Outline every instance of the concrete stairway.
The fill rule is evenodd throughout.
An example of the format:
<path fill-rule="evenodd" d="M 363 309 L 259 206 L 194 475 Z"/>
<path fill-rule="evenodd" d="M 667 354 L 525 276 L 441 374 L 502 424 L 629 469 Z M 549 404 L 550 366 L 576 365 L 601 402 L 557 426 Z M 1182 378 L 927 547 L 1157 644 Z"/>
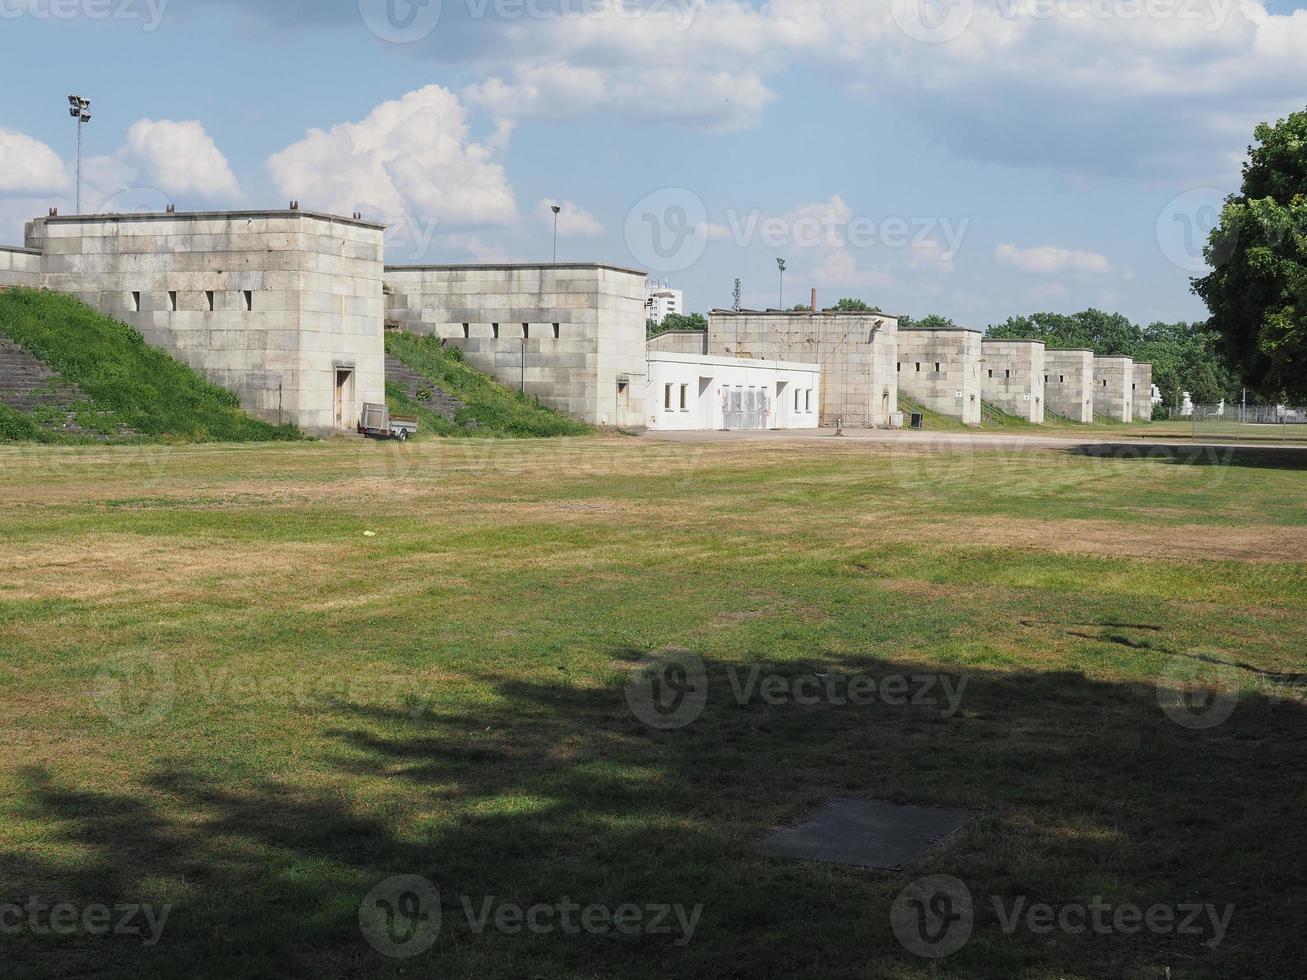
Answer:
<path fill-rule="evenodd" d="M 64 381 L 43 362 L 6 337 L 0 335 L 0 402 L 18 411 L 29 412 L 44 408 L 69 409 L 75 402 L 88 400 L 77 386 Z"/>
<path fill-rule="evenodd" d="M 430 379 L 410 368 L 397 358 L 387 355 L 385 360 L 386 378 L 388 383 L 394 382 L 402 386 L 408 396 L 444 418 L 451 423 L 455 422 L 455 412 L 465 407 L 465 403 L 445 391 Z M 424 400 L 417 397 L 420 390 L 426 390 L 431 393 L 430 398 Z M 477 422 L 468 422 L 466 427 L 475 429 Z"/>

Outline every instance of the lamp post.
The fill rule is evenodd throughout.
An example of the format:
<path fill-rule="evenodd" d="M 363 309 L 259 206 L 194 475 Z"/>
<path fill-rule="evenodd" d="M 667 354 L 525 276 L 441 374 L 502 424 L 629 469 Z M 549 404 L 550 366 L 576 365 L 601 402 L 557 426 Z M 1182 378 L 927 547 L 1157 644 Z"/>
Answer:
<path fill-rule="evenodd" d="M 783 293 L 783 277 L 787 267 L 785 260 L 779 257 L 777 261 L 780 277 L 780 283 L 778 309 L 784 310 Z"/>
<path fill-rule="evenodd" d="M 73 94 L 68 97 L 70 115 L 77 121 L 77 153 L 76 176 L 76 213 L 81 215 L 82 126 L 91 120 L 92 116 L 90 111 L 91 101 Z"/>
<path fill-rule="evenodd" d="M 551 206 L 554 217 L 553 246 L 553 264 L 557 264 L 557 250 L 558 220 L 562 207 L 556 204 Z"/>

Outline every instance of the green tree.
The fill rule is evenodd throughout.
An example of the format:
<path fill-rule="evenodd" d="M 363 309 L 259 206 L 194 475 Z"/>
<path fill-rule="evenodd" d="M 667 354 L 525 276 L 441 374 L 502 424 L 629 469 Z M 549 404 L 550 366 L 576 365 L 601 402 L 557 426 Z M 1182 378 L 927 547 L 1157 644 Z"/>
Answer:
<path fill-rule="evenodd" d="M 864 301 L 854 298 L 841 298 L 832 309 L 839 311 L 854 312 L 863 312 L 878 313 L 883 311 L 878 307 L 873 307 L 869 305 Z"/>
<path fill-rule="evenodd" d="M 939 314 L 930 314 L 918 319 L 907 316 L 900 318 L 899 325 L 901 329 L 957 329 L 958 325 L 950 318 Z"/>
<path fill-rule="evenodd" d="M 1123 315 L 1090 309 L 1074 314 L 1038 313 L 1027 316 L 1012 317 L 1003 323 L 989 326 L 986 336 L 995 339 L 1031 339 L 1042 340 L 1050 347 L 1081 347 L 1090 349 L 1102 356 L 1128 354 L 1141 340 L 1141 331 Z"/>
<path fill-rule="evenodd" d="M 669 332 L 682 331 L 708 331 L 708 322 L 704 315 L 696 313 L 687 315 L 681 314 L 667 314 L 660 325 L 651 320 L 647 320 L 647 336 L 651 337 Z"/>
<path fill-rule="evenodd" d="M 1256 127 L 1248 160 L 1244 162 L 1241 193 L 1227 198 L 1217 227 L 1211 233 L 1204 254 L 1212 272 L 1193 281 L 1194 292 L 1206 302 L 1223 349 L 1236 372 L 1263 397 L 1307 397 L 1307 109 L 1271 125 L 1263 123 Z"/>

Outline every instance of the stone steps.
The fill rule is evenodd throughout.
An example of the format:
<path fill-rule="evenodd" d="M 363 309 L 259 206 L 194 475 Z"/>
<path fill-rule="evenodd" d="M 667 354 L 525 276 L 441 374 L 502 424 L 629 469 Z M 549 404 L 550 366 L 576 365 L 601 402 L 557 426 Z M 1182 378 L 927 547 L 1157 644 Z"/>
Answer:
<path fill-rule="evenodd" d="M 76 404 L 91 401 L 79 386 L 65 380 L 42 361 L 5 336 L 0 335 L 0 402 L 12 409 L 26 413 L 52 409 L 62 414 L 62 422 L 46 423 L 46 428 L 68 432 L 82 432 L 71 411 Z M 134 434 L 134 430 L 121 426 L 118 433 L 121 437 Z"/>
<path fill-rule="evenodd" d="M 463 401 L 445 391 L 429 378 L 412 369 L 397 358 L 387 355 L 385 365 L 387 382 L 395 382 L 402 386 L 408 396 L 447 420 L 452 424 L 456 422 L 456 413 L 467 406 Z M 432 393 L 429 398 L 424 400 L 417 397 L 418 390 L 428 390 Z M 477 424 L 473 421 L 466 424 L 466 428 L 475 428 Z"/>
<path fill-rule="evenodd" d="M 18 411 L 29 412 L 42 408 L 70 408 L 74 403 L 87 400 L 79 388 L 63 379 L 40 360 L 6 337 L 0 336 L 0 402 Z"/>

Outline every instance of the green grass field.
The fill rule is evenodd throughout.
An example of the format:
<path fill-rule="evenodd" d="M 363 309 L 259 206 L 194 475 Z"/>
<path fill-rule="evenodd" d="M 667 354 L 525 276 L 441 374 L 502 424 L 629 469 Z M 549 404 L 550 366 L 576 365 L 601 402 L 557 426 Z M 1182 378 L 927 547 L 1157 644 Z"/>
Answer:
<path fill-rule="evenodd" d="M 1303 967 L 1307 865 L 1301 830 L 1306 795 L 1307 475 L 1291 466 L 1201 465 L 1040 452 L 940 454 L 843 444 L 686 443 L 595 436 L 586 439 L 0 449 L 0 733 L 0 936 L 6 977 L 360 977 L 1191 978 L 1299 976 Z M 869 871 L 761 856 L 754 843 L 823 802 L 844 797 L 966 808 L 977 817 L 955 840 L 904 871 Z M 753 667 L 780 679 L 943 675 L 964 688 L 955 713 L 926 704 L 738 701 L 730 680 Z M 975 899 L 971 939 L 945 960 L 923 959 L 896 939 L 889 912 L 905 886 L 926 874 L 957 877 Z M 428 950 L 408 960 L 381 955 L 360 931 L 360 905 L 373 888 L 397 875 L 422 875 L 439 889 L 440 930 Z M 702 715 L 671 731 L 643 724 L 625 697 L 632 667 L 647 654 L 702 657 L 710 686 Z M 1005 931 L 1000 911 L 1021 902 L 1062 909 L 1098 899 L 1113 908 L 1232 907 L 1225 928 L 1136 927 Z M 482 927 L 465 913 L 565 903 L 699 910 L 693 931 L 516 929 L 512 915 Z M 1189 676 L 1223 687 L 1228 719 L 1199 728 L 1162 708 L 1157 678 Z M 148 904 L 161 931 L 50 929 L 42 911 L 65 903 L 76 912 Z"/>

